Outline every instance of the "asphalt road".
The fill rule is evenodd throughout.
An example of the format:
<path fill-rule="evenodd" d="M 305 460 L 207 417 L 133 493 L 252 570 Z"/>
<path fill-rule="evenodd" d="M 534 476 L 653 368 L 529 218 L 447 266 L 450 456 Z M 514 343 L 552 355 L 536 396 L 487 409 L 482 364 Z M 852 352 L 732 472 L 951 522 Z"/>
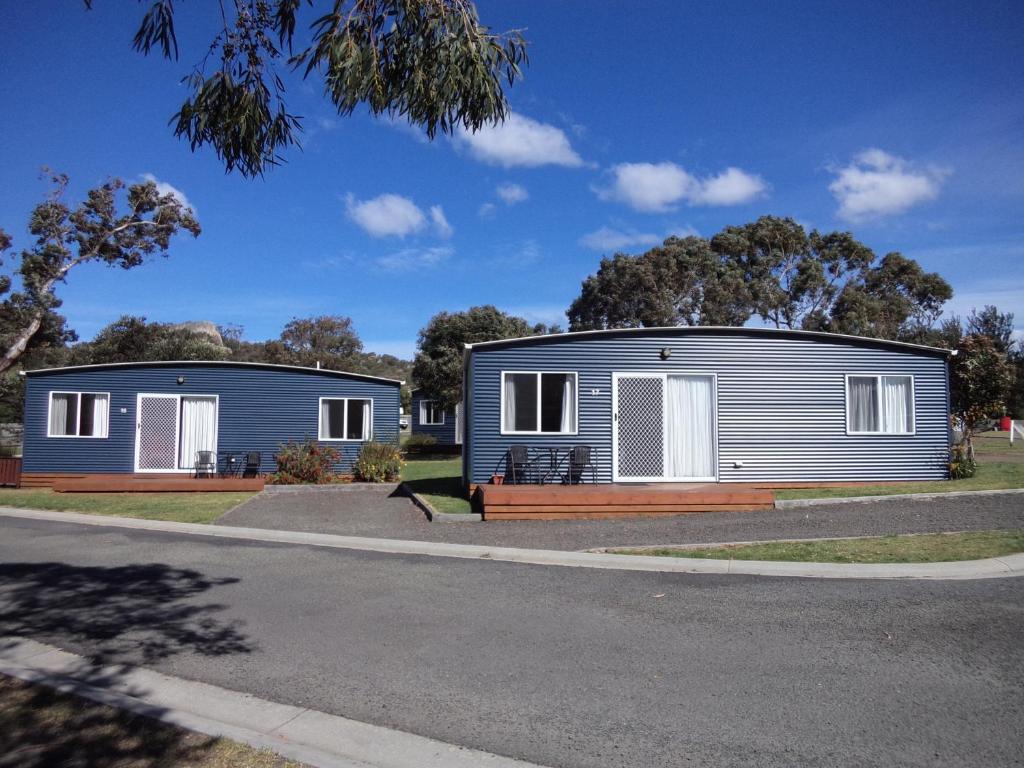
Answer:
<path fill-rule="evenodd" d="M 0 633 L 25 636 L 112 662 L 143 664 L 173 674 L 552 766 L 1012 766 L 1024 761 L 1024 578 L 952 582 L 830 581 L 616 572 L 244 543 L 199 537 L 0 518 Z"/>
<path fill-rule="evenodd" d="M 336 491 L 319 490 L 260 494 L 221 517 L 217 524 L 345 535 L 546 549 L 575 550 L 603 547 L 706 543 L 787 538 L 806 538 L 974 530 L 1024 528 L 1024 494 L 960 497 L 930 500 L 900 499 L 755 512 L 704 513 L 660 518 L 550 521 L 495 521 L 479 523 L 431 523 L 408 499 L 375 491 L 348 489 Z"/>

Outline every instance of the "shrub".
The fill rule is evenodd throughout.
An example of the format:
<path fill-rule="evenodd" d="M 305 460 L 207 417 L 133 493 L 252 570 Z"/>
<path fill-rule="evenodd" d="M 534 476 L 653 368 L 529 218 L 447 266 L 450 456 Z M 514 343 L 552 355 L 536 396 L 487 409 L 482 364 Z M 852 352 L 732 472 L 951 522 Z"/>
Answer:
<path fill-rule="evenodd" d="M 431 435 L 421 434 L 412 434 L 406 440 L 404 444 L 404 449 L 411 453 L 418 453 L 429 452 L 430 449 L 437 444 L 437 439 Z"/>
<path fill-rule="evenodd" d="M 299 484 L 326 484 L 340 481 L 340 476 L 332 469 L 340 459 L 340 452 L 334 447 L 321 445 L 307 437 L 303 443 L 291 441 L 281 444 L 275 458 L 278 469 L 269 479 L 271 483 L 284 485 Z"/>
<path fill-rule="evenodd" d="M 353 466 L 353 470 L 357 479 L 367 482 L 390 482 L 398 479 L 403 464 L 400 451 L 396 445 L 376 442 L 369 442 L 364 444 Z"/>
<path fill-rule="evenodd" d="M 970 478 L 976 474 L 977 468 L 977 463 L 966 445 L 962 443 L 952 447 L 950 454 L 949 469 L 949 477 L 954 480 Z"/>

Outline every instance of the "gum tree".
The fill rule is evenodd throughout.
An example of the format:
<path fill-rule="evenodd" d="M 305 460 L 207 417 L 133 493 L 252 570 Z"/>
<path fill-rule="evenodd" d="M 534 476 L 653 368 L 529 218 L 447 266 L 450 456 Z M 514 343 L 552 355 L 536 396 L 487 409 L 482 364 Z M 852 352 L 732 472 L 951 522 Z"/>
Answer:
<path fill-rule="evenodd" d="M 175 135 L 189 141 L 193 149 L 210 145 L 229 172 L 235 170 L 246 176 L 262 175 L 267 167 L 282 162 L 282 152 L 298 142 L 303 120 L 286 106 L 286 71 L 296 71 L 303 79 L 317 79 L 340 116 L 349 116 L 362 105 L 372 114 L 398 117 L 423 129 L 431 139 L 439 131 L 450 134 L 460 126 L 471 131 L 504 120 L 510 110 L 501 84 L 513 85 L 527 59 L 526 42 L 519 31 L 495 33 L 482 23 L 471 0 L 221 0 L 219 20 L 203 56 L 183 80 L 190 93 L 171 120 Z M 147 55 L 155 51 L 170 61 L 179 58 L 175 0 L 153 0 L 134 37 L 134 49 Z M 308 32 L 296 32 L 304 15 Z M 85 0 L 88 9 L 96 0 Z"/>
<path fill-rule="evenodd" d="M 9 293 L 15 282 L 9 274 L 0 278 L 0 295 L 6 295 L 0 306 L 0 345 L 4 350 L 0 365 L 0 374 L 10 369 L 48 327 L 52 329 L 61 301 L 55 294 L 56 285 L 65 281 L 72 270 L 85 263 L 101 263 L 126 269 L 137 267 L 153 255 L 166 256 L 172 237 L 183 230 L 197 237 L 201 230 L 193 212 L 171 194 L 160 194 L 151 181 L 129 185 L 118 179 L 112 179 L 88 192 L 85 200 L 72 208 L 64 200 L 68 184 L 67 175 L 51 174 L 52 191 L 30 214 L 28 231 L 36 240 L 30 247 L 21 251 L 15 273 L 18 291 Z M 0 230 L 0 252 L 10 248 L 14 241 Z"/>

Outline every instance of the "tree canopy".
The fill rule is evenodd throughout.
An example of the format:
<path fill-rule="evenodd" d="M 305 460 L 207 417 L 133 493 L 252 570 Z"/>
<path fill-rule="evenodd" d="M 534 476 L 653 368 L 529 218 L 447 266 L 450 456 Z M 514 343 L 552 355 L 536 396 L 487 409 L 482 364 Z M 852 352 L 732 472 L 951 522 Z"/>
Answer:
<path fill-rule="evenodd" d="M 412 372 L 413 379 L 428 398 L 438 401 L 444 408 L 453 408 L 462 398 L 462 368 L 464 344 L 559 332 L 558 327 L 530 323 L 522 318 L 505 313 L 491 305 L 473 307 L 463 312 L 441 312 L 433 316 L 427 325 L 419 332 L 418 349 Z"/>
<path fill-rule="evenodd" d="M 171 120 L 175 135 L 189 141 L 193 150 L 209 144 L 229 172 L 235 170 L 246 176 L 260 175 L 283 159 L 283 151 L 297 143 L 303 120 L 287 107 L 284 69 L 297 71 L 303 79 L 317 78 L 339 115 L 348 116 L 362 104 L 374 115 L 396 116 L 424 129 L 432 139 L 438 131 L 451 134 L 459 125 L 471 131 L 504 120 L 509 110 L 502 83 L 513 84 L 527 60 L 526 42 L 519 31 L 496 33 L 481 23 L 472 0 L 334 0 L 317 12 L 311 0 L 221 0 L 219 22 L 201 58 L 183 80 L 190 92 Z M 134 37 L 133 48 L 145 55 L 155 51 L 168 60 L 179 59 L 175 0 L 153 0 Z M 301 16 L 309 8 L 308 36 L 298 31 Z M 89 9 L 94 0 L 84 0 Z"/>
<path fill-rule="evenodd" d="M 741 326 L 755 315 L 778 328 L 821 330 L 892 339 L 914 339 L 932 327 L 953 290 L 937 273 L 926 273 L 916 261 L 892 252 L 880 259 L 849 232 L 808 233 L 794 219 L 765 216 L 750 224 L 727 227 L 709 239 L 669 237 L 662 245 L 636 256 L 621 254 L 602 259 L 598 271 L 583 282 L 580 295 L 568 309 L 571 330 L 647 326 L 708 325 Z"/>
<path fill-rule="evenodd" d="M 192 211 L 171 194 L 160 194 L 154 182 L 148 181 L 127 186 L 121 179 L 112 179 L 88 192 L 85 201 L 72 208 L 64 200 L 69 180 L 66 175 L 50 173 L 53 189 L 45 200 L 35 207 L 30 216 L 28 230 L 35 239 L 34 245 L 21 251 L 15 275 L 19 289 L 5 297 L 0 307 L 0 343 L 4 350 L 0 363 L 0 374 L 10 369 L 32 345 L 63 343 L 74 338 L 55 311 L 62 304 L 54 289 L 78 265 L 93 262 L 129 269 L 139 266 L 151 255 L 166 256 L 173 236 L 184 230 L 198 237 L 201 228 Z M 0 279 L 0 295 L 8 294 L 14 284 L 10 275 Z M 0 230 L 0 252 L 11 247 L 12 239 Z"/>

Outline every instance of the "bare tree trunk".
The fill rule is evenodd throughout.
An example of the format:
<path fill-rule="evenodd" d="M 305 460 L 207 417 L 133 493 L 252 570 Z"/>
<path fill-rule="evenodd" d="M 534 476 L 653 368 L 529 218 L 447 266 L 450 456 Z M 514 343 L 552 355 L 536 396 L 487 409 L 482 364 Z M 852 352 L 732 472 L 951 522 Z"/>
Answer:
<path fill-rule="evenodd" d="M 10 345 L 0 360 L 0 375 L 10 369 L 25 352 L 28 344 L 32 338 L 42 325 L 42 316 L 41 314 L 34 317 L 25 329 L 21 331 Z"/>

